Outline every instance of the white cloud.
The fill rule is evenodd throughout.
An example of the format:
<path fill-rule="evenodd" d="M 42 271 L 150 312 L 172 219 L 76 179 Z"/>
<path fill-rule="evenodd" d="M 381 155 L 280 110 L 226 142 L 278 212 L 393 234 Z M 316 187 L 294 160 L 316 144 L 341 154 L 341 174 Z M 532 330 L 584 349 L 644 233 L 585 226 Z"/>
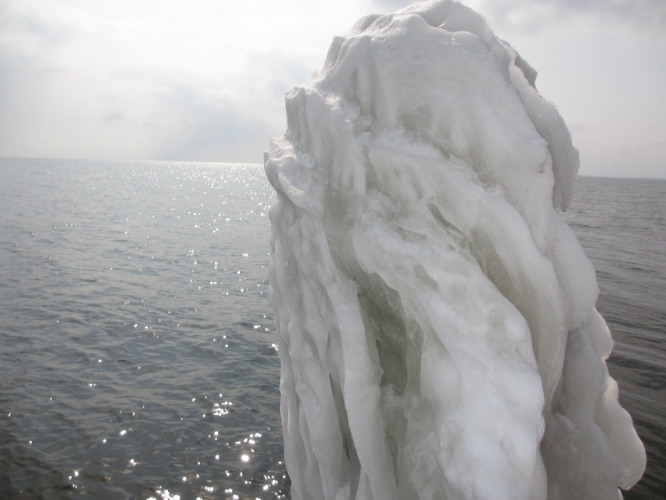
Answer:
<path fill-rule="evenodd" d="M 332 36 L 347 29 L 360 13 L 352 0 L 343 9 L 327 3 L 298 0 L 281 4 L 265 0 L 256 2 L 196 0 L 190 2 L 149 0 L 141 2 L 125 0 L 86 2 L 81 0 L 17 0 L 0 3 L 0 130 L 0 156 L 54 156 L 123 159 L 134 158 L 261 161 L 270 136 L 280 135 L 284 129 L 284 91 L 304 81 L 321 65 Z"/>
<path fill-rule="evenodd" d="M 661 37 L 666 37 L 666 3 L 662 0 L 470 0 L 461 2 L 480 12 L 495 30 L 527 32 L 537 32 L 545 28 L 551 28 L 557 24 L 582 20 L 590 27 L 589 23 L 598 24 L 612 24 L 614 28 L 622 26 L 636 30 L 650 30 L 652 34 Z M 375 0 L 375 5 L 383 11 L 388 12 L 400 9 L 414 3 L 409 0 Z"/>

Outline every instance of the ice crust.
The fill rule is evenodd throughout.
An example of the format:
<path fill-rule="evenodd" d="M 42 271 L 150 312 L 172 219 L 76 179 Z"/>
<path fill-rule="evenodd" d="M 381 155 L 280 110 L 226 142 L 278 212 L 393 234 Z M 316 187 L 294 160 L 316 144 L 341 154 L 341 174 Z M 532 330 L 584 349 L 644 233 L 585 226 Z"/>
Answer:
<path fill-rule="evenodd" d="M 281 362 L 281 406 L 286 460 L 294 500 L 397 499 L 616 500 L 643 475 L 646 455 L 627 412 L 619 406 L 617 387 L 604 364 L 613 346 L 610 331 L 594 307 L 598 292 L 594 269 L 558 211 L 569 205 L 580 160 L 558 110 L 534 88 L 536 72 L 506 43 L 496 38 L 481 16 L 457 2 L 446 0 L 416 4 L 392 15 L 371 15 L 360 20 L 346 36 L 334 38 L 323 69 L 286 96 L 288 128 L 283 137 L 273 140 L 265 156 L 266 173 L 278 196 L 271 210 L 270 298 L 275 312 Z"/>

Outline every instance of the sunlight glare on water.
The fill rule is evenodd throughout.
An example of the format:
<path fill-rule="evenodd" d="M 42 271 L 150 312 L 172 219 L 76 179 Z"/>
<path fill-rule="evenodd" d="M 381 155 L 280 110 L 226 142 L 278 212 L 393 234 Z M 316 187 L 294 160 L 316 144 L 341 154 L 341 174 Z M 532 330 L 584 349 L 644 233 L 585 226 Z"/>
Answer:
<path fill-rule="evenodd" d="M 0 410 L 5 417 L 0 425 L 0 497 L 72 498 L 84 495 L 94 498 L 279 498 L 288 496 L 289 481 L 284 468 L 279 410 L 279 362 L 268 292 L 269 225 L 265 210 L 274 195 L 259 165 L 140 162 L 134 163 L 2 159 L 0 163 L 4 181 L 0 186 L 0 209 L 3 230 L 0 235 L 0 293 L 2 340 L 0 355 Z"/>

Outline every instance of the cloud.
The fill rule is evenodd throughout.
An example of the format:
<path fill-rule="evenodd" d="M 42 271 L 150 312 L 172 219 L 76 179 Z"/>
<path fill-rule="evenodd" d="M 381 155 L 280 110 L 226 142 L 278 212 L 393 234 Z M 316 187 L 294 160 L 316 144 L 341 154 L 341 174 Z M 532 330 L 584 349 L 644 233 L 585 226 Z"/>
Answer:
<path fill-rule="evenodd" d="M 376 5 L 383 9 L 387 9 L 391 11 L 397 11 L 415 2 L 407 0 L 374 0 Z"/>
<path fill-rule="evenodd" d="M 121 121 L 126 119 L 127 118 L 124 113 L 118 112 L 111 112 L 113 113 L 108 113 L 103 116 L 103 120 L 108 123 L 116 121 Z"/>
<path fill-rule="evenodd" d="M 666 26 L 666 2 L 660 0 L 538 0 L 542 3 L 551 5 L 564 14 L 574 15 L 580 13 L 589 14 L 606 17 L 611 15 L 617 21 L 636 26 L 647 26 L 659 31 Z"/>
<path fill-rule="evenodd" d="M 224 159 L 230 161 L 261 161 L 261 154 L 266 147 L 272 123 L 261 113 L 253 112 L 250 103 L 217 96 L 190 85 L 176 83 L 168 85 L 163 84 L 161 89 L 155 93 L 156 100 L 161 103 L 156 106 L 171 117 L 168 133 L 161 134 L 166 140 L 159 146 L 158 158 L 168 160 L 183 160 L 218 161 Z"/>
<path fill-rule="evenodd" d="M 131 1 L 81 3 L 71 0 L 40 0 L 0 1 L 0 156 L 49 156 L 117 159 L 197 159 L 259 162 L 271 136 L 281 135 L 285 130 L 284 93 L 293 86 L 307 81 L 311 73 L 322 64 L 330 38 L 296 16 L 301 9 L 330 23 L 345 21 L 345 30 L 352 24 L 337 8 L 315 5 L 298 0 L 282 7 L 259 0 L 256 16 L 238 6 L 207 0 L 199 0 L 194 8 L 184 2 L 146 1 L 137 6 Z M 332 10 L 334 14 L 318 15 L 320 9 Z"/>
<path fill-rule="evenodd" d="M 220 38 L 211 28 L 224 28 L 225 20 L 213 22 L 206 16 L 192 16 L 199 31 L 175 32 L 164 21 L 151 16 L 123 18 L 122 7 L 104 16 L 71 8 L 66 0 L 44 5 L 38 1 L 4 2 L 0 2 L 0 156 L 49 156 L 112 159 L 184 159 L 243 161 L 261 161 L 270 136 L 280 135 L 284 130 L 284 91 L 307 80 L 313 68 L 307 67 L 323 58 L 307 44 L 296 48 L 249 39 L 247 46 L 237 45 L 248 34 L 227 32 Z M 182 15 L 166 20 L 181 27 Z"/>
<path fill-rule="evenodd" d="M 480 12 L 494 29 L 516 29 L 528 32 L 538 31 L 548 26 L 579 20 L 591 21 L 596 24 L 611 24 L 616 27 L 622 27 L 634 30 L 649 30 L 653 36 L 663 39 L 666 26 L 666 1 L 662 0 L 470 0 L 461 2 Z M 414 3 L 409 0 L 375 0 L 375 5 L 387 12 L 398 10 Z"/>
<path fill-rule="evenodd" d="M 284 104 L 284 95 L 287 90 L 306 81 L 314 70 L 306 63 L 321 63 L 321 54 L 306 48 L 298 50 L 283 46 L 269 44 L 255 46 L 248 49 L 243 64 L 235 69 L 232 81 L 203 84 L 175 75 L 144 75 L 151 83 L 145 86 L 153 89 L 152 96 L 159 104 L 155 106 L 171 117 L 170 133 L 164 135 L 169 138 L 160 150 L 160 158 L 177 160 L 188 159 L 211 161 L 220 160 L 261 162 L 270 137 L 282 135 L 286 127 Z"/>

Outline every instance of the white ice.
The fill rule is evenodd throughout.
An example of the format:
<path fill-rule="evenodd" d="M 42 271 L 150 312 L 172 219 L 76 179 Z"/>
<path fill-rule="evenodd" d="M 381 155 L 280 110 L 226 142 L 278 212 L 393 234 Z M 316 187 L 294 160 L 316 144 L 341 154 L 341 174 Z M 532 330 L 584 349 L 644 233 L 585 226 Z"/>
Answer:
<path fill-rule="evenodd" d="M 594 269 L 559 212 L 570 203 L 580 160 L 559 112 L 534 87 L 535 72 L 508 44 L 496 38 L 481 16 L 457 2 L 445 0 L 415 4 L 393 15 L 363 17 L 346 36 L 333 39 L 323 70 L 286 94 L 288 132 L 272 141 L 265 160 L 266 173 L 278 196 L 270 211 L 272 229 L 270 279 L 282 365 L 281 386 L 285 458 L 295 500 L 396 499 L 616 500 L 642 476 L 646 455 L 628 414 L 618 404 L 617 386 L 604 365 L 613 345 L 610 333 L 594 307 L 598 292 Z"/>

